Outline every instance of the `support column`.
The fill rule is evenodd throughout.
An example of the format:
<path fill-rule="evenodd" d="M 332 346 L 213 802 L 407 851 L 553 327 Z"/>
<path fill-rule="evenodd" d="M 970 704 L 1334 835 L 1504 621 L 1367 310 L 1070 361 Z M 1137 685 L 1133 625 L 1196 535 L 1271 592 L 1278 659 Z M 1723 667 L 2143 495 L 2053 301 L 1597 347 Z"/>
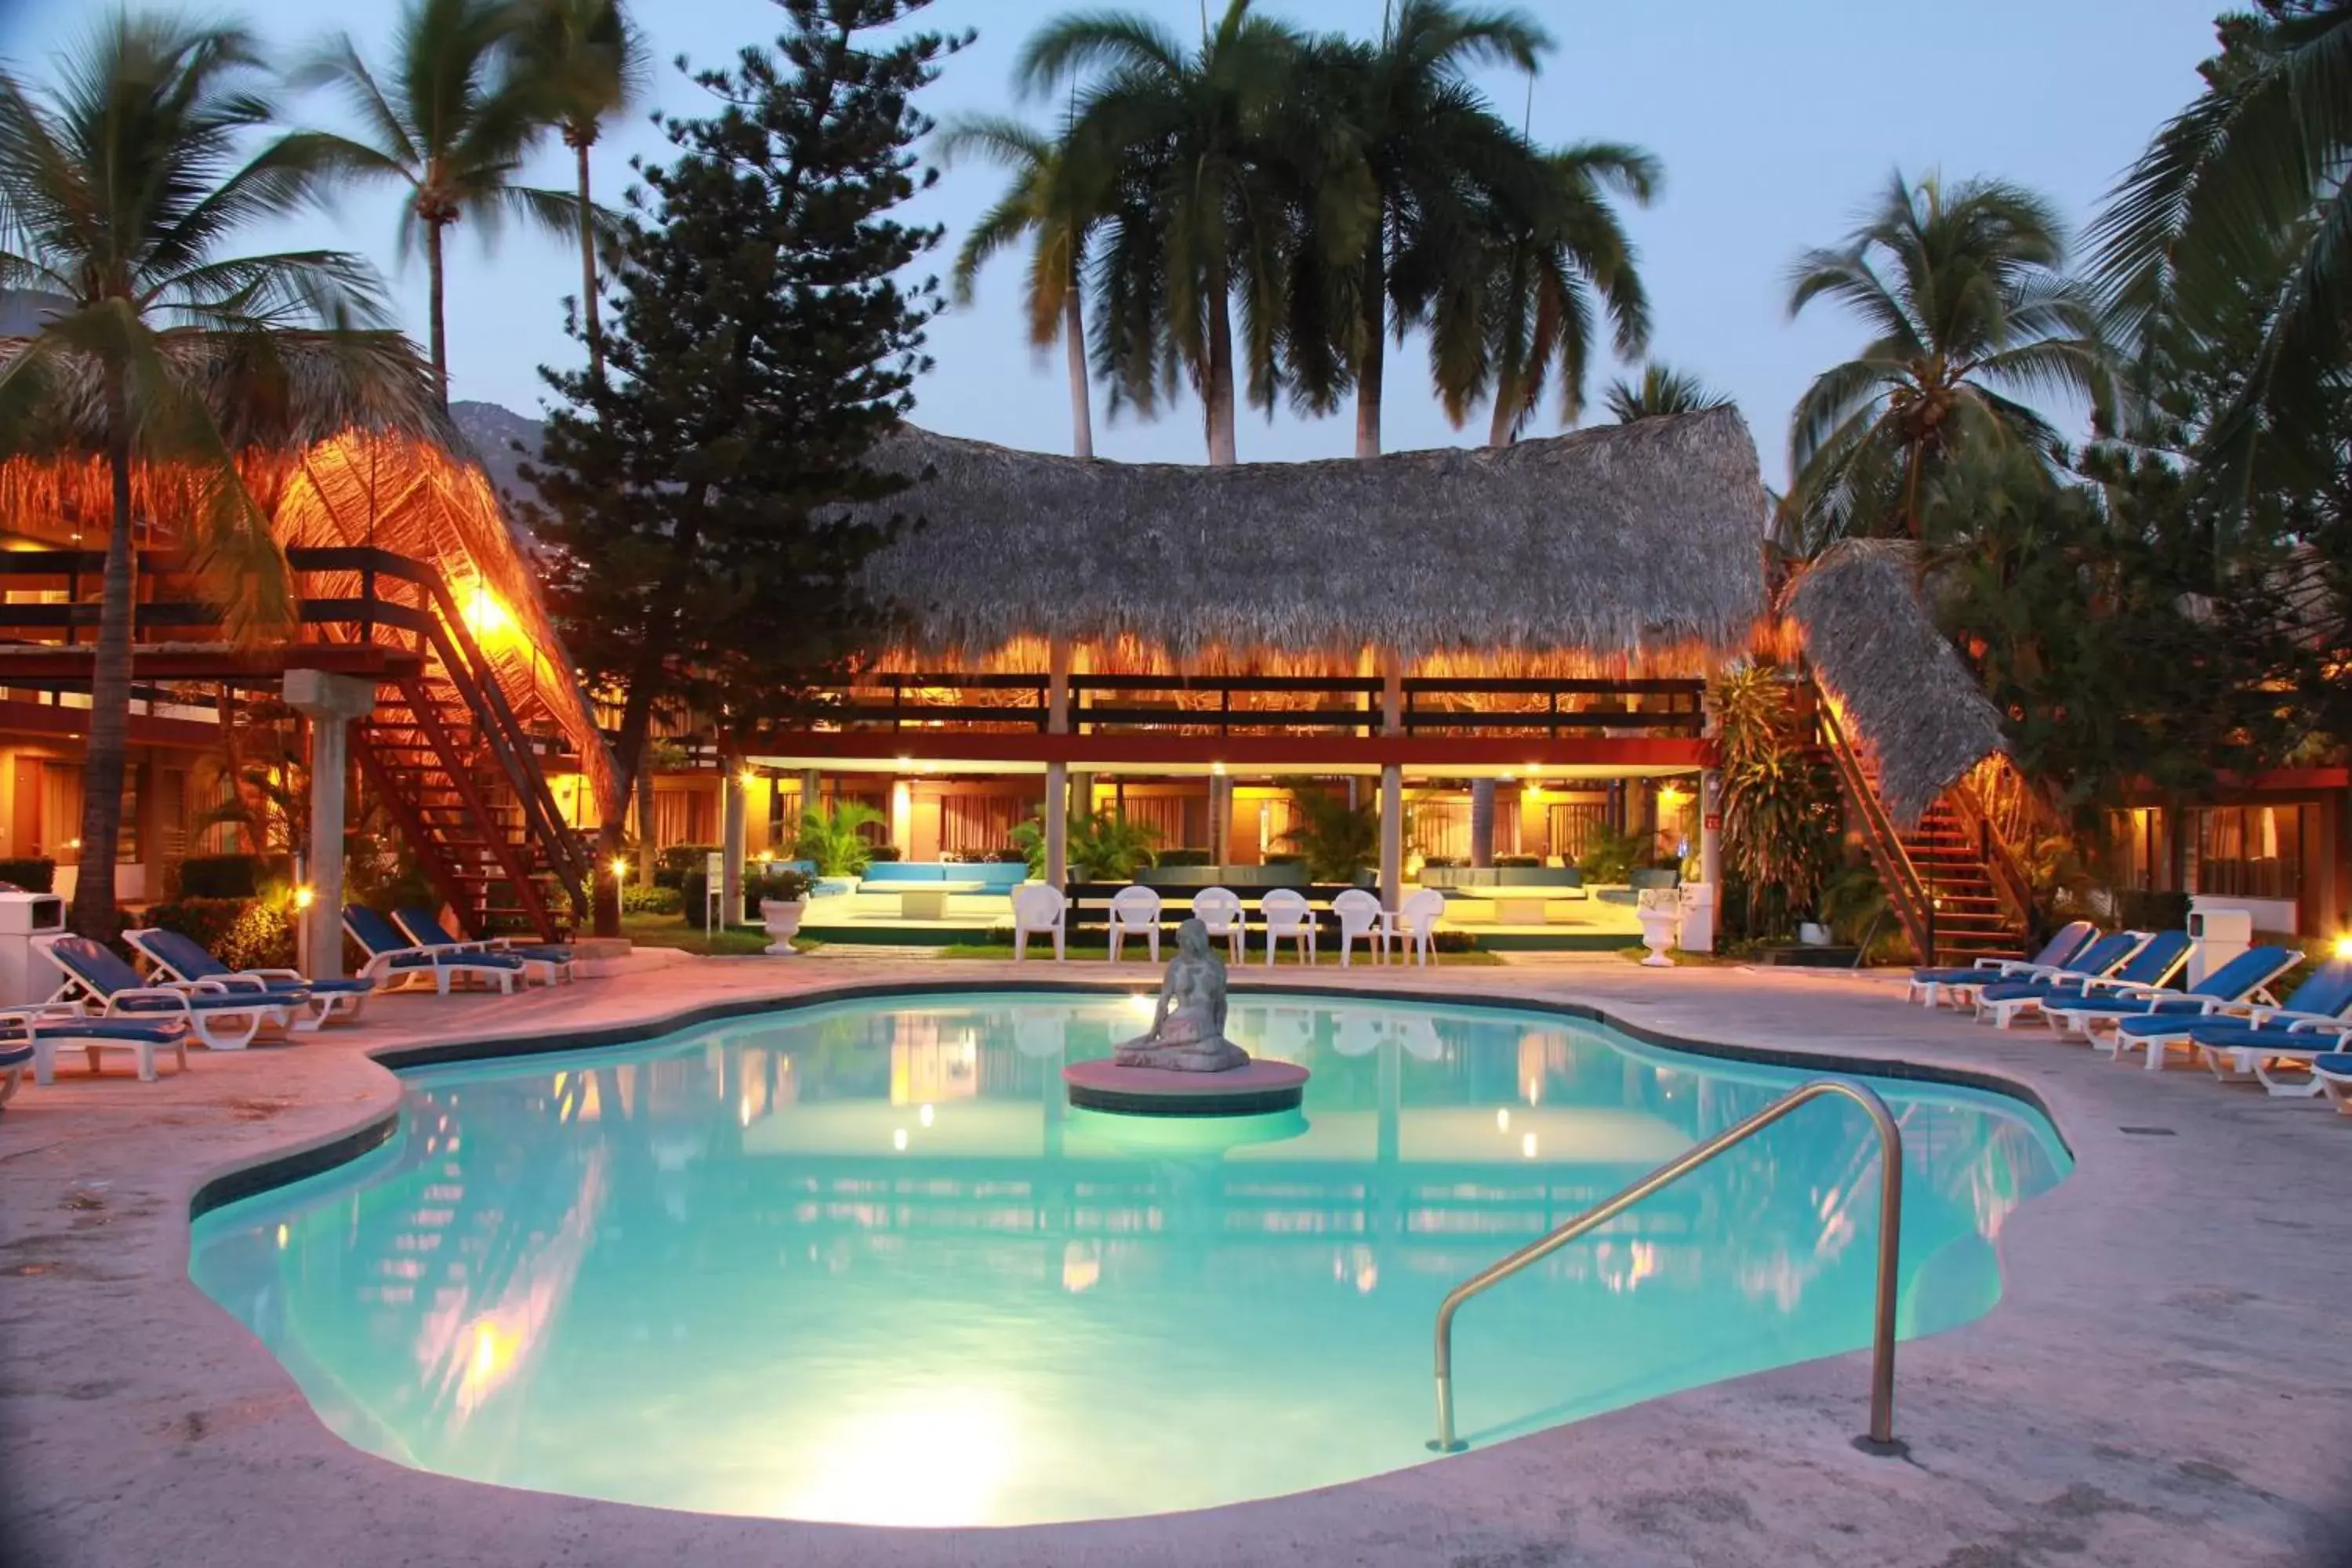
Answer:
<path fill-rule="evenodd" d="M 722 796 L 722 833 L 723 870 L 720 902 L 720 929 L 742 922 L 744 906 L 744 867 L 746 846 L 746 804 L 747 784 L 744 770 L 730 769 L 725 776 Z"/>
<path fill-rule="evenodd" d="M 889 795 L 888 826 L 891 841 L 905 860 L 914 858 L 913 832 L 914 828 L 913 784 L 910 779 L 899 778 L 893 781 Z"/>
<path fill-rule="evenodd" d="M 1402 770 L 1398 764 L 1391 763 L 1382 766 L 1381 782 L 1380 832 L 1380 893 L 1385 908 L 1395 909 L 1400 905 L 1402 869 Z"/>
<path fill-rule="evenodd" d="M 1471 781 L 1470 833 L 1470 857 L 1472 867 L 1487 868 L 1493 866 L 1497 781 L 1491 778 L 1480 778 Z"/>
<path fill-rule="evenodd" d="M 641 752 L 632 803 L 635 819 L 635 831 L 638 843 L 634 869 L 636 885 L 643 889 L 652 888 L 658 857 L 656 843 L 656 813 L 654 798 L 653 749 L 649 742 Z"/>
<path fill-rule="evenodd" d="M 822 774 L 818 769 L 807 768 L 803 770 L 801 776 L 800 811 L 803 817 L 821 810 Z M 796 823 L 792 838 L 797 844 L 800 825 Z"/>
<path fill-rule="evenodd" d="M 1068 769 L 1065 762 L 1055 761 L 1047 763 L 1043 817 L 1045 849 L 1044 881 L 1058 889 L 1067 882 Z"/>
<path fill-rule="evenodd" d="M 1700 881 L 1719 889 L 1722 881 L 1721 853 L 1721 779 L 1718 772 L 1707 769 L 1701 776 L 1699 801 L 1701 813 L 1700 853 Z"/>
<path fill-rule="evenodd" d="M 1209 782 L 1208 838 L 1213 864 L 1223 865 L 1230 856 L 1233 826 L 1234 785 L 1230 777 L 1221 773 L 1212 773 Z"/>
<path fill-rule="evenodd" d="M 1072 663 L 1072 647 L 1068 638 L 1057 637 L 1050 639 L 1046 723 L 1047 733 L 1063 734 L 1070 732 L 1069 683 Z"/>
<path fill-rule="evenodd" d="M 1091 772 L 1072 772 L 1067 777 L 1068 801 L 1066 816 L 1073 813 L 1082 817 L 1091 818 L 1094 811 L 1093 797 L 1095 776 Z"/>
<path fill-rule="evenodd" d="M 1381 657 L 1382 734 L 1392 736 L 1403 734 L 1402 660 L 1391 650 L 1383 650 Z"/>
<path fill-rule="evenodd" d="M 349 762 L 347 722 L 372 711 L 376 692 L 372 681 L 311 669 L 295 669 L 284 674 L 282 690 L 286 703 L 310 719 L 310 824 L 308 864 L 309 908 L 298 910 L 300 957 L 306 974 L 318 979 L 341 978 L 343 973 L 341 910 L 343 903 L 345 804 Z"/>

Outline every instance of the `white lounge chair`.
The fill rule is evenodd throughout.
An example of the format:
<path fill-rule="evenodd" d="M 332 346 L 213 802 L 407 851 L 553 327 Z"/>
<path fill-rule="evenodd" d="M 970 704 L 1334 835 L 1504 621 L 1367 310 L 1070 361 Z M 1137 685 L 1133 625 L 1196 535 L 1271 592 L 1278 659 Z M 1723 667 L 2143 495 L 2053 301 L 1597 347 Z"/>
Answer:
<path fill-rule="evenodd" d="M 93 1016 L 78 1003 L 51 1003 L 37 1006 L 0 1011 L 0 1071 L 9 1075 L 0 1100 L 12 1094 L 28 1057 L 37 1083 L 46 1086 L 54 1082 L 57 1056 L 61 1052 L 82 1051 L 92 1077 L 100 1073 L 102 1053 L 120 1052 L 132 1054 L 139 1080 L 154 1082 L 158 1055 L 169 1052 L 181 1071 L 187 1068 L 186 1047 L 193 1033 L 184 1020 L 165 1016 L 149 1018 Z"/>
<path fill-rule="evenodd" d="M 1361 938 L 1377 962 L 1386 963 L 1388 945 L 1388 928 L 1381 905 L 1374 894 L 1360 889 L 1349 889 L 1336 896 L 1331 906 L 1338 921 L 1341 947 L 1340 966 L 1349 966 L 1354 941 Z"/>
<path fill-rule="evenodd" d="M 358 975 L 387 992 L 403 988 L 413 981 L 430 980 L 438 994 L 448 995 L 454 979 L 470 978 L 509 995 L 524 985 L 527 978 L 522 960 L 496 952 L 434 951 L 415 945 L 399 931 L 385 915 L 362 906 L 346 905 L 341 913 L 342 927 L 368 955 Z"/>
<path fill-rule="evenodd" d="M 1261 901 L 1261 917 L 1266 931 L 1266 966 L 1273 967 L 1280 942 L 1286 937 L 1297 941 L 1302 964 L 1313 965 L 1317 956 L 1317 929 L 1313 913 L 1305 896 L 1294 889 L 1279 888 L 1268 891 Z"/>
<path fill-rule="evenodd" d="M 1212 938 L 1223 937 L 1226 939 L 1232 962 L 1237 964 L 1245 962 L 1247 948 L 1247 917 L 1239 897 L 1230 889 L 1220 886 L 1204 889 L 1194 896 L 1192 905 L 1193 917 L 1202 920 Z"/>
<path fill-rule="evenodd" d="M 522 964 L 526 978 L 547 985 L 572 982 L 572 950 L 561 944 L 541 943 L 532 939 L 509 937 L 473 940 L 462 938 L 444 926 L 434 910 L 418 906 L 404 906 L 394 910 L 393 918 L 399 928 L 420 950 L 439 953 L 492 952 L 517 960 Z"/>
<path fill-rule="evenodd" d="M 1032 934 L 1051 934 L 1056 961 L 1066 959 L 1066 898 L 1060 889 L 1045 883 L 1027 883 L 1014 889 L 1010 896 L 1013 916 L 1014 960 L 1024 959 L 1028 937 Z"/>
<path fill-rule="evenodd" d="M 355 1021 L 373 988 L 373 983 L 356 979 L 316 980 L 290 969 L 231 970 L 197 942 L 182 933 L 158 928 L 127 929 L 123 939 L 154 965 L 156 972 L 172 982 L 217 982 L 225 990 L 256 992 L 295 1005 L 291 1031 L 310 1032 L 336 1020 Z"/>
<path fill-rule="evenodd" d="M 118 1019 L 152 1025 L 175 1020 L 186 1026 L 205 1047 L 223 1051 L 245 1049 L 265 1025 L 286 1026 L 301 1004 L 226 988 L 216 982 L 153 983 L 142 977 L 127 962 L 100 943 L 80 935 L 64 933 L 33 936 L 32 943 L 66 978 L 49 1002 L 79 1004 L 79 1011 L 110 1020 Z"/>
<path fill-rule="evenodd" d="M 1405 953 L 1411 953 L 1412 962 L 1424 967 L 1431 963 L 1436 924 L 1445 910 L 1444 895 L 1433 889 L 1420 889 L 1403 898 L 1398 910 L 1384 916 L 1391 940 Z"/>
<path fill-rule="evenodd" d="M 1155 889 L 1139 885 L 1124 888 L 1111 898 L 1108 912 L 1108 960 L 1114 963 L 1119 961 L 1123 937 L 1131 932 L 1147 938 L 1151 963 L 1159 963 L 1162 897 Z"/>

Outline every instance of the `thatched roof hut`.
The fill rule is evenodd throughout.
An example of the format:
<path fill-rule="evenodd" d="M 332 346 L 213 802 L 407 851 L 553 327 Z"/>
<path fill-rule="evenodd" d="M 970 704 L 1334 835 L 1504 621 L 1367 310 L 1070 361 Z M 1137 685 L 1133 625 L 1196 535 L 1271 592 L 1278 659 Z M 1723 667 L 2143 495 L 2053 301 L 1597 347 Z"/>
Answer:
<path fill-rule="evenodd" d="M 1831 547 L 1801 573 L 1786 591 L 1783 610 L 1798 629 L 1815 673 L 1879 763 L 1881 796 L 1898 826 L 1910 827 L 1943 792 L 1990 753 L 2008 749 L 1998 710 L 1933 620 L 1917 595 L 1915 549 L 1903 541 L 1854 540 Z"/>
<path fill-rule="evenodd" d="M 906 429 L 886 449 L 883 461 L 922 479 L 890 505 L 923 522 L 869 563 L 868 585 L 904 612 L 915 650 L 979 658 L 1055 637 L 1103 647 L 1141 644 L 1197 669 L 1391 650 L 1421 663 L 1472 653 L 1507 663 L 1565 655 L 1659 673 L 1699 673 L 1748 637 L 1763 605 L 1760 548 L 1766 508 L 1755 447 L 1739 416 L 1728 408 L 1524 442 L 1507 448 L 1446 448 L 1353 459 L 1213 468 L 1076 460 Z"/>

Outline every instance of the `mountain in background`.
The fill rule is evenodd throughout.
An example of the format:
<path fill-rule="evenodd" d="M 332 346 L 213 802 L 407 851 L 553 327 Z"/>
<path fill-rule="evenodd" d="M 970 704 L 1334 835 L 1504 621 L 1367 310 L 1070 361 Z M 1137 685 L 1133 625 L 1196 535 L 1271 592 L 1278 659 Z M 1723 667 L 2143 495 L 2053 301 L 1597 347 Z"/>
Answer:
<path fill-rule="evenodd" d="M 536 458 L 541 447 L 542 423 L 490 402 L 457 401 L 450 405 L 450 416 L 487 474 L 502 502 L 509 528 L 527 552 L 537 550 L 537 541 L 518 511 L 516 498 L 536 500 L 536 491 L 520 475 L 520 465 Z"/>

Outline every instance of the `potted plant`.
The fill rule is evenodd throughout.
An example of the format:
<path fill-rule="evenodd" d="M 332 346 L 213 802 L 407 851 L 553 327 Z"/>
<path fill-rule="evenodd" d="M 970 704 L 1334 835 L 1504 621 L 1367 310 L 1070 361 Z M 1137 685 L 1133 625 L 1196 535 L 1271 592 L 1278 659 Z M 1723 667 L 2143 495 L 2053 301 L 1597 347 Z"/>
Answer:
<path fill-rule="evenodd" d="M 770 941 L 764 953 L 773 956 L 793 956 L 795 951 L 791 944 L 805 911 L 811 879 L 796 868 L 770 869 L 763 879 L 759 905 L 762 924 Z"/>
<path fill-rule="evenodd" d="M 1640 962 L 1645 966 L 1673 966 L 1673 960 L 1667 955 L 1677 941 L 1682 916 L 1679 894 L 1672 888 L 1643 889 L 1639 894 L 1638 917 L 1649 955 Z"/>

